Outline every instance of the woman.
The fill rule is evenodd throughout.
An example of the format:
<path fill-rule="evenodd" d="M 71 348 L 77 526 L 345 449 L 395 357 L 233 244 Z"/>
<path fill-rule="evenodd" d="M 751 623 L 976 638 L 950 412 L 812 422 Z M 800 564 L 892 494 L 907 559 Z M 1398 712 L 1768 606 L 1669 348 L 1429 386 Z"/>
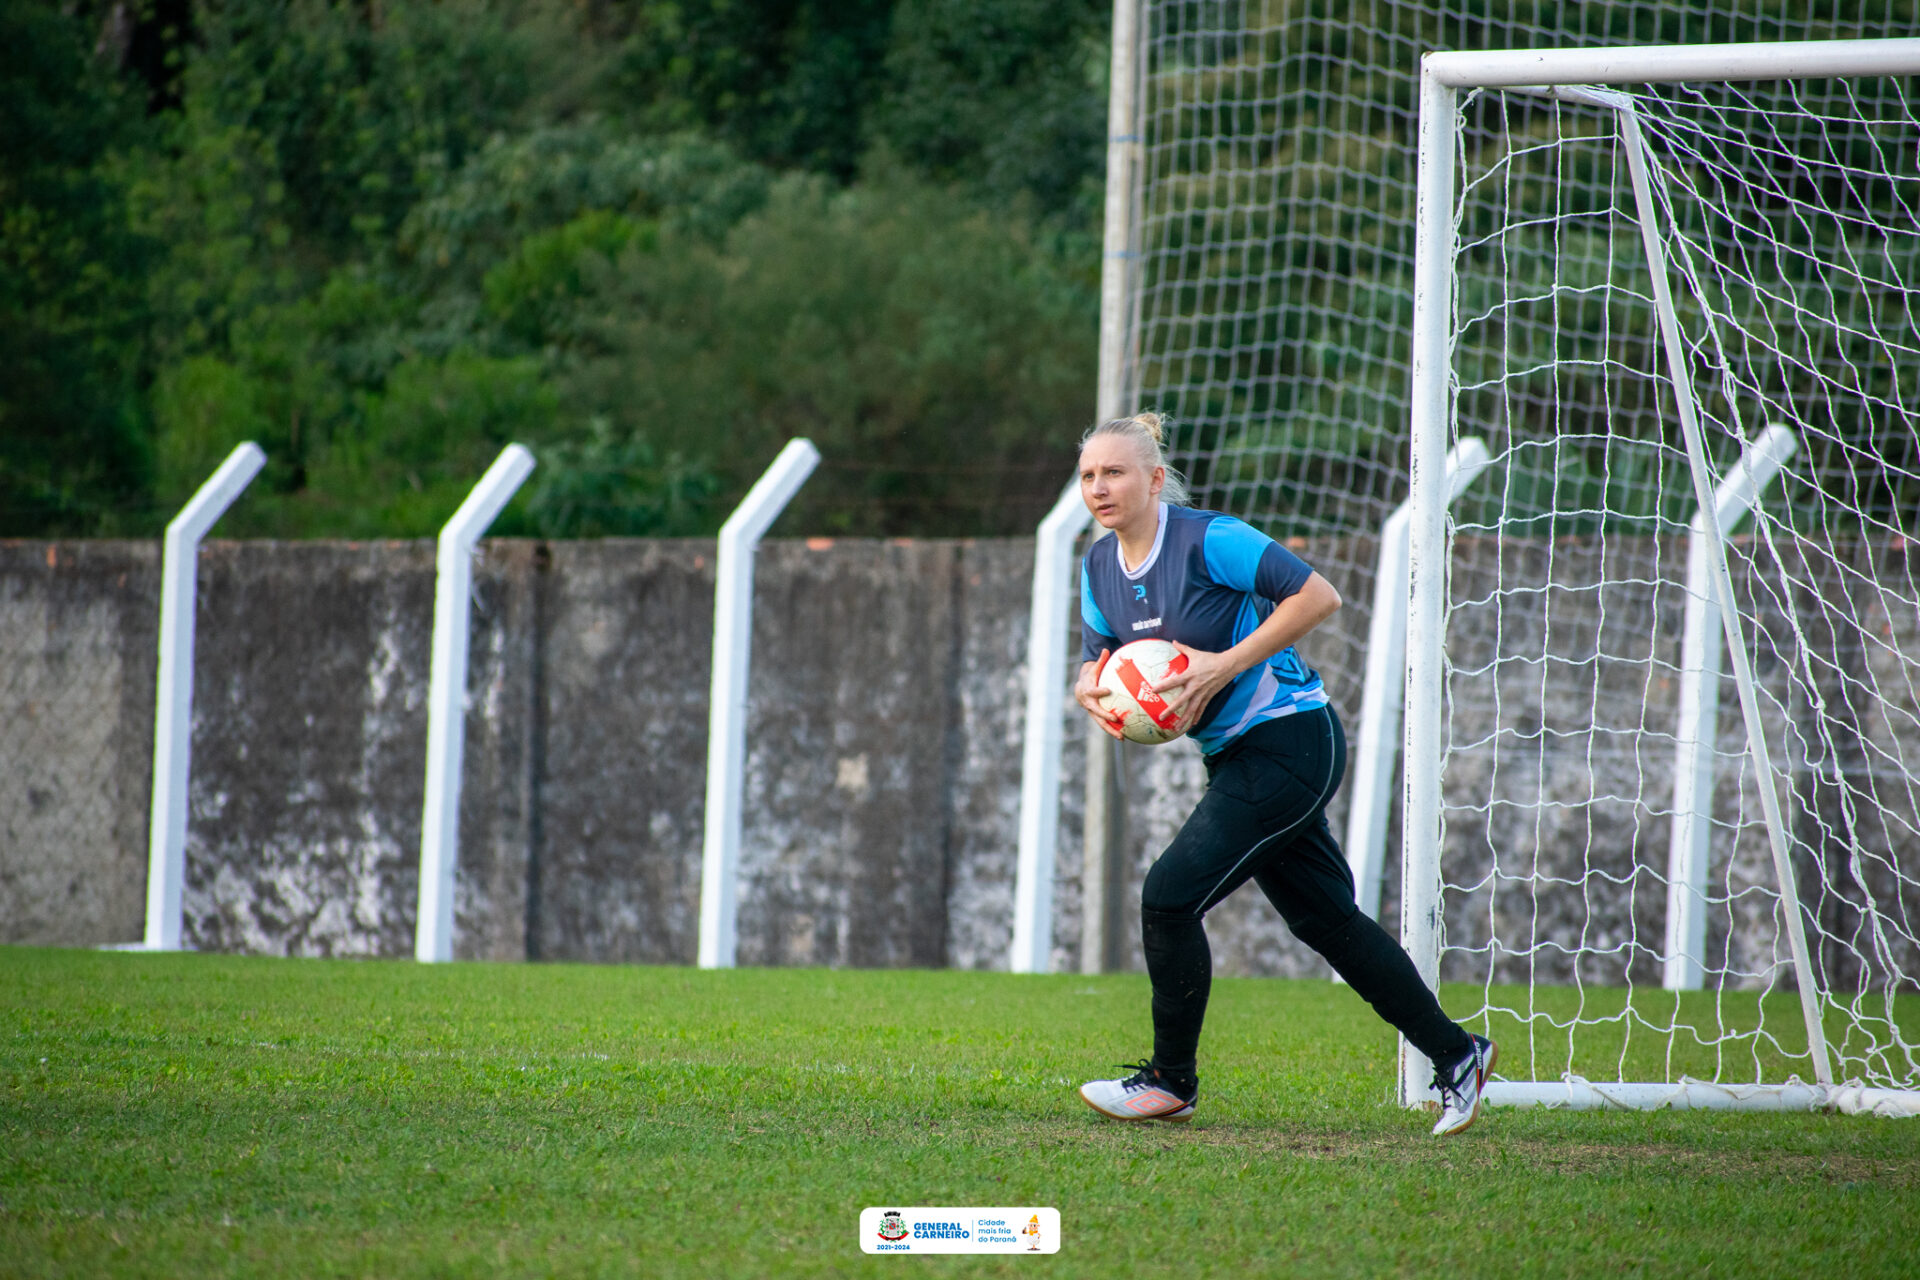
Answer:
<path fill-rule="evenodd" d="M 1249 879 L 1254 880 L 1298 938 L 1321 954 L 1358 994 L 1434 1063 L 1444 1111 L 1433 1133 L 1457 1134 L 1476 1120 L 1496 1046 L 1449 1020 L 1401 947 L 1357 907 L 1351 872 L 1323 814 L 1345 771 L 1345 736 L 1317 673 L 1305 667 L 1292 646 L 1341 607 L 1332 585 L 1282 546 L 1232 516 L 1186 508 L 1184 482 L 1165 463 L 1160 418 L 1150 413 L 1103 423 L 1084 437 L 1079 462 L 1081 494 L 1095 520 L 1110 532 L 1092 545 L 1082 566 L 1083 666 L 1074 690 L 1077 701 L 1115 738 L 1118 719 L 1104 707 L 1098 676 L 1110 653 L 1126 641 L 1163 637 L 1187 656 L 1188 666 L 1154 685 L 1202 748 L 1208 791 L 1144 880 L 1141 935 L 1152 988 L 1153 1054 L 1123 1079 L 1091 1081 L 1079 1090 L 1088 1105 L 1117 1120 L 1191 1120 L 1198 1094 L 1196 1051 L 1210 990 L 1211 958 L 1203 924 L 1205 913 Z"/>

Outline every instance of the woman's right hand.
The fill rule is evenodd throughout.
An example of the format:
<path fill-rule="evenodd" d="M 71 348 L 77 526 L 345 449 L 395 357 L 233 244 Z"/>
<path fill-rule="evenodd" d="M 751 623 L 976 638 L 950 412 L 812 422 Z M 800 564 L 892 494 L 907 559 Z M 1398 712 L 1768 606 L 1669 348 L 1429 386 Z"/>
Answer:
<path fill-rule="evenodd" d="M 1103 648 L 1096 660 L 1084 663 L 1073 690 L 1075 698 L 1109 736 L 1119 740 L 1123 736 L 1114 713 L 1104 705 L 1107 695 L 1100 683 L 1100 675 L 1110 655 L 1109 651 Z"/>

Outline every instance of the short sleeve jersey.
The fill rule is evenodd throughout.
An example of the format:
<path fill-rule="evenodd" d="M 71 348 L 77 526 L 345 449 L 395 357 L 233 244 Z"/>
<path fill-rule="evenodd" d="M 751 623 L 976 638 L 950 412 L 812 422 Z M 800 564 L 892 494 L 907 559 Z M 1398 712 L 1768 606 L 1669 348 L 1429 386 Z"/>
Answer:
<path fill-rule="evenodd" d="M 1081 578 L 1083 661 L 1091 661 L 1125 643 L 1144 638 L 1175 640 L 1202 651 L 1224 652 L 1247 637 L 1271 614 L 1274 605 L 1298 592 L 1312 574 L 1311 568 L 1280 544 L 1236 518 L 1220 513 L 1161 504 L 1155 544 L 1143 563 L 1130 571 L 1124 563 L 1116 533 L 1096 539 L 1083 561 Z M 1290 647 L 1240 675 L 1214 697 L 1188 734 L 1209 754 L 1258 723 L 1326 705 L 1329 700 L 1320 677 Z"/>

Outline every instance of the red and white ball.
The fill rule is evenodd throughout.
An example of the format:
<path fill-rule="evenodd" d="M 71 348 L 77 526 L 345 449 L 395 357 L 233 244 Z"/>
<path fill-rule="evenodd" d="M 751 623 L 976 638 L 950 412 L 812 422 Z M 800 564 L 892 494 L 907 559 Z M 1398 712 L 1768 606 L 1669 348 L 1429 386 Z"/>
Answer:
<path fill-rule="evenodd" d="M 1128 740 L 1144 744 L 1161 744 L 1180 736 L 1188 727 L 1150 684 L 1187 668 L 1188 660 L 1172 643 L 1158 639 L 1145 639 L 1126 644 L 1112 654 L 1100 674 L 1100 683 L 1107 696 L 1104 705 L 1121 718 L 1120 729 Z"/>

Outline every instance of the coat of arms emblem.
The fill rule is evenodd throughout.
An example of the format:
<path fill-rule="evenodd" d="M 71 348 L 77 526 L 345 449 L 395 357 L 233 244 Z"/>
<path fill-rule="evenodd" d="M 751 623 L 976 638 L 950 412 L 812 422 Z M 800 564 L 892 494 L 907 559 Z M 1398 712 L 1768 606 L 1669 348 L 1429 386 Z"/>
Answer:
<path fill-rule="evenodd" d="M 878 1234 L 881 1239 L 889 1241 L 897 1241 L 904 1238 L 910 1233 L 900 1211 L 891 1210 L 885 1212 L 882 1217 Z"/>

